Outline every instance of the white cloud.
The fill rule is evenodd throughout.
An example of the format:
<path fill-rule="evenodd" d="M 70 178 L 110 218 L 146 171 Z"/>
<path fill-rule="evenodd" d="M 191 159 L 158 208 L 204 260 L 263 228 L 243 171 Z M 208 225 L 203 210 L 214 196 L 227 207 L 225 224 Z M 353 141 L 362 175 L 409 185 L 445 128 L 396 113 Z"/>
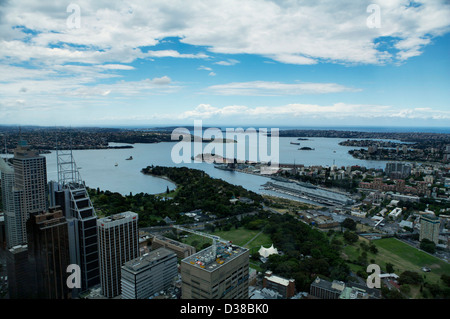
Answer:
<path fill-rule="evenodd" d="M 323 60 L 341 63 L 366 63 L 375 64 L 398 60 L 402 61 L 412 56 L 419 55 L 432 38 L 443 34 L 449 31 L 450 4 L 445 0 L 421 1 L 418 7 L 409 6 L 409 0 L 392 1 L 378 0 L 363 3 L 350 0 L 338 1 L 287 1 L 249 0 L 244 3 L 238 0 L 195 0 L 188 2 L 181 0 L 129 3 L 100 0 L 94 2 L 85 0 L 76 1 L 80 8 L 81 28 L 69 29 L 66 22 L 70 14 L 66 12 L 67 3 L 18 0 L 3 3 L 2 18 L 0 24 L 2 32 L 0 47 L 0 58 L 18 62 L 25 61 L 41 62 L 54 61 L 60 64 L 70 62 L 97 63 L 129 63 L 139 58 L 159 58 L 163 57 L 204 59 L 210 56 L 205 53 L 192 53 L 186 54 L 171 50 L 151 50 L 144 52 L 143 47 L 151 48 L 167 37 L 180 37 L 183 43 L 202 46 L 214 53 L 237 54 L 255 54 L 267 57 L 282 63 L 297 64 L 313 64 Z M 381 11 L 381 27 L 372 29 L 367 27 L 366 21 L 369 15 L 366 9 L 370 3 L 378 4 Z M 395 37 L 397 53 L 378 50 L 374 40 L 380 37 Z M 231 59 L 215 62 L 219 65 L 234 65 L 236 60 Z"/>
<path fill-rule="evenodd" d="M 129 65 L 139 59 L 155 60 L 163 58 L 204 60 L 219 66 L 231 66 L 241 62 L 234 59 L 214 56 L 218 54 L 246 54 L 263 56 L 268 64 L 274 61 L 279 63 L 311 65 L 326 62 L 348 64 L 379 64 L 403 62 L 422 53 L 426 47 L 433 43 L 433 39 L 450 31 L 450 5 L 447 0 L 416 1 L 420 6 L 409 6 L 410 0 L 378 0 L 359 2 L 352 0 L 335 1 L 221 0 L 157 0 L 138 2 L 76 0 L 82 12 L 80 28 L 70 29 L 66 22 L 70 14 L 66 10 L 68 3 L 26 0 L 0 1 L 0 107 L 4 115 L 19 115 L 18 111 L 28 108 L 38 111 L 80 107 L 78 103 L 69 103 L 66 98 L 75 98 L 94 99 L 99 103 L 110 99 L 143 98 L 156 94 L 167 94 L 179 90 L 181 86 L 162 74 L 150 74 L 148 79 L 137 79 L 122 82 L 124 71 L 134 72 L 136 64 Z M 313 116 L 381 116 L 397 118 L 448 118 L 448 112 L 432 110 L 385 107 L 373 107 L 383 112 L 378 112 L 367 106 L 333 104 L 329 106 L 291 104 L 274 108 L 264 107 L 230 106 L 222 108 L 203 108 L 204 114 L 212 116 L 224 116 L 228 114 L 248 114 L 258 116 L 289 116 L 293 114 L 309 114 Z M 285 83 L 274 81 L 253 81 L 229 83 L 207 87 L 202 93 L 221 95 L 287 95 L 320 94 L 357 91 L 359 89 L 333 83 Z M 379 4 L 381 11 L 381 28 L 368 29 L 366 22 L 368 15 L 366 8 L 371 3 Z M 201 46 L 201 50 L 189 46 L 189 52 L 174 50 L 159 50 L 156 46 L 168 41 L 169 37 L 179 38 L 183 45 Z M 386 38 L 391 40 L 389 49 L 376 42 Z M 212 77 L 216 71 L 206 66 L 200 66 Z M 201 111 L 193 109 L 194 115 Z"/>
<path fill-rule="evenodd" d="M 391 106 L 385 105 L 370 105 L 356 104 L 336 103 L 332 105 L 321 105 L 295 103 L 273 107 L 264 106 L 252 107 L 241 105 L 233 105 L 222 107 L 215 107 L 208 104 L 201 104 L 192 110 L 183 112 L 176 116 L 177 119 L 182 120 L 209 119 L 215 118 L 216 119 L 236 118 L 249 121 L 267 119 L 271 120 L 316 119 L 381 119 L 385 118 L 410 119 L 450 119 L 450 111 L 435 110 L 430 108 L 419 108 L 403 109 L 399 110 Z M 155 114 L 154 117 L 168 118 L 169 114 Z"/>
<path fill-rule="evenodd" d="M 215 64 L 225 66 L 230 66 L 240 63 L 240 61 L 233 59 L 228 59 L 224 61 L 220 61 L 213 63 Z"/>
<path fill-rule="evenodd" d="M 131 66 L 127 65 L 119 64 L 105 64 L 104 65 L 100 65 L 96 66 L 102 69 L 115 70 L 134 70 L 135 68 Z"/>
<path fill-rule="evenodd" d="M 254 81 L 250 82 L 236 82 L 211 86 L 204 90 L 209 94 L 228 95 L 254 95 L 265 96 L 288 95 L 317 94 L 322 94 L 344 92 L 355 92 L 360 90 L 333 83 L 298 83 L 290 84 L 277 82 L 261 81 Z"/>
<path fill-rule="evenodd" d="M 212 71 L 212 68 L 208 67 L 202 65 L 203 66 L 201 66 L 197 69 L 200 70 Z"/>

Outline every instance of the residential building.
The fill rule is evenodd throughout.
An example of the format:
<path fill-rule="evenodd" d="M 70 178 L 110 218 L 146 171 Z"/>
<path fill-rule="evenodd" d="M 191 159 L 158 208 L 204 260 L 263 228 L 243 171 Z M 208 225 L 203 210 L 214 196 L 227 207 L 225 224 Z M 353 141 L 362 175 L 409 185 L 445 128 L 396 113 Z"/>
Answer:
<path fill-rule="evenodd" d="M 121 275 L 121 285 L 122 299 L 147 299 L 158 292 L 164 290 L 172 285 L 178 273 L 177 262 L 177 256 L 173 251 L 163 248 L 159 248 L 140 257 L 131 260 L 127 262 L 122 266 Z"/>
<path fill-rule="evenodd" d="M 434 242 L 434 243 L 438 245 L 439 239 L 440 219 L 433 214 L 422 214 L 420 218 L 420 233 L 419 240 L 422 241 L 423 239 L 427 239 Z"/>
<path fill-rule="evenodd" d="M 98 244 L 100 267 L 100 281 L 103 295 L 108 298 L 113 298 L 119 296 L 121 292 L 121 270 L 123 265 L 127 262 L 138 257 L 139 251 L 138 214 L 128 211 L 122 213 L 116 214 L 108 217 L 97 219 L 98 235 Z"/>
<path fill-rule="evenodd" d="M 401 179 L 410 176 L 411 172 L 411 165 L 407 163 L 399 162 L 388 162 L 387 164 L 386 162 L 385 174 L 390 177 L 396 179 Z"/>

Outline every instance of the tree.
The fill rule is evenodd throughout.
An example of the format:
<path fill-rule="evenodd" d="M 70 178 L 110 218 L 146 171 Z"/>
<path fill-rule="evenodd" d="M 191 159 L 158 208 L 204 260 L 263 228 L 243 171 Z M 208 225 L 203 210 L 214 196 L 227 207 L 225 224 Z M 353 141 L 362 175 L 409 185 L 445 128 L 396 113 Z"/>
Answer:
<path fill-rule="evenodd" d="M 356 229 L 356 222 L 354 220 L 350 218 L 346 218 L 341 224 L 341 226 L 347 228 L 349 230 L 355 231 Z"/>
<path fill-rule="evenodd" d="M 369 249 L 371 253 L 376 254 L 378 253 L 378 251 L 377 247 L 373 244 L 371 244 Z"/>
<path fill-rule="evenodd" d="M 394 267 L 393 264 L 390 263 L 386 263 L 386 272 L 389 273 L 394 273 L 395 269 L 394 271 Z"/>
<path fill-rule="evenodd" d="M 435 243 L 425 238 L 420 242 L 420 249 L 421 249 L 431 254 L 434 254 L 436 251 L 436 247 Z"/>
<path fill-rule="evenodd" d="M 442 274 L 441 277 L 441 279 L 446 286 L 449 287 L 450 287 L 450 275 L 444 274 Z"/>
<path fill-rule="evenodd" d="M 346 230 L 343 235 L 346 242 L 347 241 L 349 243 L 354 243 L 358 241 L 358 235 L 355 233 L 348 230 Z"/>
<path fill-rule="evenodd" d="M 405 271 L 399 275 L 399 282 L 401 285 L 406 284 L 411 284 L 416 285 L 414 284 L 419 284 L 423 283 L 423 279 L 420 275 L 419 273 L 411 271 Z"/>

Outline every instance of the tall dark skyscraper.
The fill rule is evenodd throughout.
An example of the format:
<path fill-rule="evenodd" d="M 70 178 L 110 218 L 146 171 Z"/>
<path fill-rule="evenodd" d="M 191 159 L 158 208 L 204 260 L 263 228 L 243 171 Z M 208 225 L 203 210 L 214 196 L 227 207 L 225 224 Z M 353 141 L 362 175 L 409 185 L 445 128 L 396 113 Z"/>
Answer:
<path fill-rule="evenodd" d="M 34 286 L 29 284 L 34 281 L 34 272 L 29 261 L 28 249 L 28 245 L 17 245 L 5 251 L 8 279 L 8 290 L 10 299 L 27 299 L 36 297 Z"/>
<path fill-rule="evenodd" d="M 45 212 L 31 214 L 27 223 L 28 243 L 28 250 L 35 276 L 35 281 L 29 284 L 34 285 L 38 298 L 49 299 L 67 299 L 71 298 L 71 292 L 66 283 L 67 277 L 67 267 L 70 263 L 69 252 L 68 232 L 67 223 L 62 211 L 59 207 L 54 207 Z"/>

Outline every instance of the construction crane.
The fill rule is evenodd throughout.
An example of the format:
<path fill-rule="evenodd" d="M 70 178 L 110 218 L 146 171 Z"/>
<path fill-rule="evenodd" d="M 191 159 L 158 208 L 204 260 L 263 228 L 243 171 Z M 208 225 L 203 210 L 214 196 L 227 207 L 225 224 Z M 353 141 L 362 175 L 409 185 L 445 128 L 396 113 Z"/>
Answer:
<path fill-rule="evenodd" d="M 219 242 L 227 245 L 231 242 L 223 239 L 222 239 L 218 236 L 208 234 L 198 231 L 180 226 L 176 225 L 171 225 L 171 227 L 172 227 L 179 230 L 192 233 L 203 237 L 209 238 L 213 240 L 212 249 L 213 254 L 214 258 L 216 257 L 217 253 L 217 242 Z"/>

